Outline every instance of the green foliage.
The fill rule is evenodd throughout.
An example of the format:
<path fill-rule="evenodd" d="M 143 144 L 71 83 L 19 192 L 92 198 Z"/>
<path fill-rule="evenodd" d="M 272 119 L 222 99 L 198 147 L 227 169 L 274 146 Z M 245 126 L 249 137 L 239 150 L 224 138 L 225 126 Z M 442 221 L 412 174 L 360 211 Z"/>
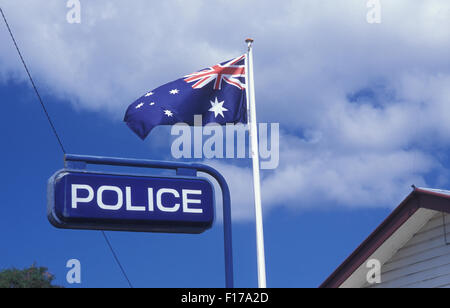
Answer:
<path fill-rule="evenodd" d="M 0 288 L 59 288 L 59 286 L 52 285 L 52 281 L 54 280 L 54 276 L 48 272 L 48 269 L 44 267 L 36 267 L 34 263 L 31 267 L 21 270 L 13 268 L 14 269 L 7 269 L 0 272 Z"/>

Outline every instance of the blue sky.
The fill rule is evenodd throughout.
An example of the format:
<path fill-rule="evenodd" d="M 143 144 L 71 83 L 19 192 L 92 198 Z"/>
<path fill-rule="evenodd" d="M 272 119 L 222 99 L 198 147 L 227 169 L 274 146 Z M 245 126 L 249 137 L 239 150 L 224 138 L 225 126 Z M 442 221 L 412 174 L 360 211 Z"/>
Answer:
<path fill-rule="evenodd" d="M 128 287 L 127 282 L 123 277 L 99 231 L 81 231 L 59 230 L 50 225 L 46 217 L 46 182 L 53 172 L 63 167 L 63 157 L 31 88 L 26 84 L 7 84 L 0 88 L 1 100 L 8 103 L 8 116 L 1 123 L 4 151 L 0 154 L 4 162 L 2 182 L 2 207 L 4 212 L 0 219 L 2 248 L 1 267 L 26 267 L 35 262 L 46 267 L 57 276 L 55 283 L 74 288 L 64 280 L 67 272 L 66 263 L 71 258 L 79 259 L 82 266 L 82 287 Z M 390 212 L 385 209 L 362 209 L 357 210 L 335 209 L 323 209 L 295 212 L 281 208 L 265 217 L 265 229 L 268 284 L 273 287 L 314 287 L 321 283 L 332 270 Z M 224 283 L 222 224 L 217 220 L 212 229 L 200 235 L 146 234 L 122 232 L 111 232 L 107 233 L 133 285 L 139 287 L 222 287 Z M 69 152 L 124 157 L 157 158 L 164 156 L 155 151 L 148 152 L 148 144 L 141 142 L 121 121 L 109 121 L 96 113 L 75 111 L 69 104 L 64 104 L 46 95 L 44 99 Z M 234 222 L 233 229 L 235 273 L 236 287 L 256 286 L 256 253 L 254 226 L 252 221 Z"/>
<path fill-rule="evenodd" d="M 147 91 L 185 74 L 239 55 L 245 51 L 243 39 L 250 35 L 255 38 L 255 70 L 258 117 L 263 122 L 280 122 L 280 166 L 275 170 L 265 170 L 262 175 L 268 287 L 316 287 L 344 260 L 411 190 L 410 184 L 448 189 L 450 130 L 450 64 L 448 60 L 450 7 L 446 0 L 382 2 L 382 23 L 374 25 L 366 22 L 367 7 L 359 1 L 341 1 L 337 4 L 318 1 L 287 1 L 275 7 L 268 1 L 243 1 L 232 7 L 224 1 L 197 1 L 190 5 L 177 1 L 155 3 L 150 9 L 146 1 L 134 1 L 126 5 L 114 1 L 82 2 L 82 24 L 68 24 L 65 19 L 68 9 L 58 1 L 0 1 L 66 148 L 69 153 L 170 160 L 170 137 L 168 128 L 156 128 L 144 143 L 123 124 L 122 118 L 128 104 Z M 57 230 L 46 220 L 46 181 L 53 173 L 63 167 L 62 154 L 23 70 L 5 28 L 0 26 L 0 98 L 5 115 L 0 123 L 4 147 L 0 155 L 4 163 L 1 184 L 2 214 L 0 218 L 1 243 L 0 268 L 29 266 L 34 262 L 48 267 L 61 285 L 70 286 L 65 281 L 67 259 L 80 259 L 82 267 L 82 287 L 127 287 L 99 231 Z M 201 235 L 174 235 L 107 232 L 133 284 L 142 287 L 220 287 L 224 285 L 221 223 L 217 220 L 213 228 Z M 233 232 L 236 287 L 257 286 L 255 237 L 252 207 L 250 161 L 205 160 L 223 172 L 230 184 L 233 201 Z M 254 14 L 250 20 L 243 14 L 250 8 Z M 222 12 L 212 21 L 208 12 Z"/>

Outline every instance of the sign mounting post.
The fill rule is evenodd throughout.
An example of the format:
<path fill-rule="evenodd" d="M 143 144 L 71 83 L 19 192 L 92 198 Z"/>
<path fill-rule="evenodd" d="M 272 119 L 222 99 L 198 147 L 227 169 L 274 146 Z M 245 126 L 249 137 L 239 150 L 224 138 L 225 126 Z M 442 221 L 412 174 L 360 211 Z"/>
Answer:
<path fill-rule="evenodd" d="M 217 181 L 222 191 L 224 232 L 225 278 L 226 288 L 234 288 L 233 269 L 231 215 L 231 200 L 229 188 L 224 178 L 217 170 L 204 164 L 172 162 L 65 154 L 65 169 L 59 171 L 48 180 L 48 207 L 47 212 L 49 221 L 58 228 L 100 230 L 183 233 L 200 233 L 210 228 L 214 218 L 214 187 L 208 180 L 197 176 L 198 171 L 210 175 Z M 87 164 L 98 165 L 136 167 L 177 171 L 175 176 L 166 177 L 160 176 L 130 175 L 86 171 Z"/>

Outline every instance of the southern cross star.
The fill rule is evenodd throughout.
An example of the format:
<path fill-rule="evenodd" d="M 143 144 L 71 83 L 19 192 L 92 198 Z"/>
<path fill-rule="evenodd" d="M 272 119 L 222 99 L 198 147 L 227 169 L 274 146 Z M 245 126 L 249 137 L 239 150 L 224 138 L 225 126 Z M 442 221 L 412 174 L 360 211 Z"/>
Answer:
<path fill-rule="evenodd" d="M 169 110 L 164 110 L 164 114 L 169 117 L 172 117 L 173 115 L 173 113 Z"/>
<path fill-rule="evenodd" d="M 136 110 L 137 109 L 141 108 L 144 104 L 145 103 L 140 103 L 136 106 Z"/>
<path fill-rule="evenodd" d="M 146 97 L 150 96 L 154 94 L 153 92 L 147 92 L 149 93 L 145 94 L 145 98 Z"/>
<path fill-rule="evenodd" d="M 224 114 L 223 113 L 224 111 L 228 111 L 229 110 L 223 107 L 224 101 L 219 102 L 217 97 L 216 97 L 214 102 L 212 101 L 210 101 L 210 102 L 212 106 L 209 110 L 209 111 L 214 112 L 214 115 L 216 119 L 219 114 L 224 118 Z"/>

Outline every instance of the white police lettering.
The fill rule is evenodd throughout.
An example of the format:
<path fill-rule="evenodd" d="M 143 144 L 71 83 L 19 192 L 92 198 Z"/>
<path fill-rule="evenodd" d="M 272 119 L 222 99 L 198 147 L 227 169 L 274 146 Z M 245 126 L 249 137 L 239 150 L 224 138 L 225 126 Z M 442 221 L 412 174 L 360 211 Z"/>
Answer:
<path fill-rule="evenodd" d="M 154 207 L 153 194 L 153 188 L 148 188 L 148 211 L 154 211 Z"/>
<path fill-rule="evenodd" d="M 188 196 L 189 194 L 194 195 L 201 195 L 201 191 L 199 190 L 182 190 L 183 200 L 183 212 L 190 213 L 196 213 L 200 214 L 204 211 L 200 208 L 189 208 L 189 204 L 200 204 L 202 200 L 194 199 L 189 199 Z"/>
<path fill-rule="evenodd" d="M 105 210 L 118 210 L 122 207 L 123 203 L 123 195 L 122 191 L 119 187 L 113 186 L 102 186 L 98 189 L 97 194 L 97 203 L 99 207 Z M 112 205 L 110 205 L 104 204 L 103 199 L 103 192 L 105 191 L 111 191 L 116 193 L 117 195 L 117 203 Z"/>
<path fill-rule="evenodd" d="M 201 200 L 202 190 L 181 189 L 180 191 L 170 188 L 165 188 L 155 189 L 148 186 L 147 193 L 148 204 L 133 204 L 133 188 L 128 186 L 123 189 L 116 186 L 101 186 L 95 191 L 90 185 L 78 184 L 71 184 L 71 203 L 73 209 L 78 209 L 82 204 L 87 205 L 95 200 L 98 208 L 109 211 L 117 211 L 124 207 L 126 211 L 145 211 L 154 212 L 156 210 L 163 212 L 173 213 L 181 210 L 183 213 L 198 214 L 202 214 L 203 210 L 201 207 L 202 202 Z M 105 201 L 105 195 L 115 196 L 109 200 Z M 113 204 L 106 204 L 107 201 Z"/>
<path fill-rule="evenodd" d="M 180 204 L 179 203 L 175 203 L 173 206 L 173 207 L 163 205 L 162 202 L 162 198 L 163 194 L 171 194 L 177 198 L 179 198 L 179 193 L 175 190 L 173 189 L 163 188 L 159 190 L 158 189 L 157 195 L 156 202 L 157 200 L 157 205 L 158 209 L 164 212 L 176 212 L 179 210 L 180 206 Z"/>
<path fill-rule="evenodd" d="M 131 200 L 131 187 L 126 187 L 126 209 L 130 211 L 146 211 L 145 206 L 133 206 Z"/>
<path fill-rule="evenodd" d="M 71 185 L 72 193 L 72 208 L 76 209 L 79 202 L 87 203 L 92 201 L 94 197 L 94 193 L 93 189 L 89 185 L 77 184 L 73 184 Z M 78 195 L 78 191 L 80 190 L 84 190 L 88 192 L 88 196 L 86 197 L 79 197 Z"/>

